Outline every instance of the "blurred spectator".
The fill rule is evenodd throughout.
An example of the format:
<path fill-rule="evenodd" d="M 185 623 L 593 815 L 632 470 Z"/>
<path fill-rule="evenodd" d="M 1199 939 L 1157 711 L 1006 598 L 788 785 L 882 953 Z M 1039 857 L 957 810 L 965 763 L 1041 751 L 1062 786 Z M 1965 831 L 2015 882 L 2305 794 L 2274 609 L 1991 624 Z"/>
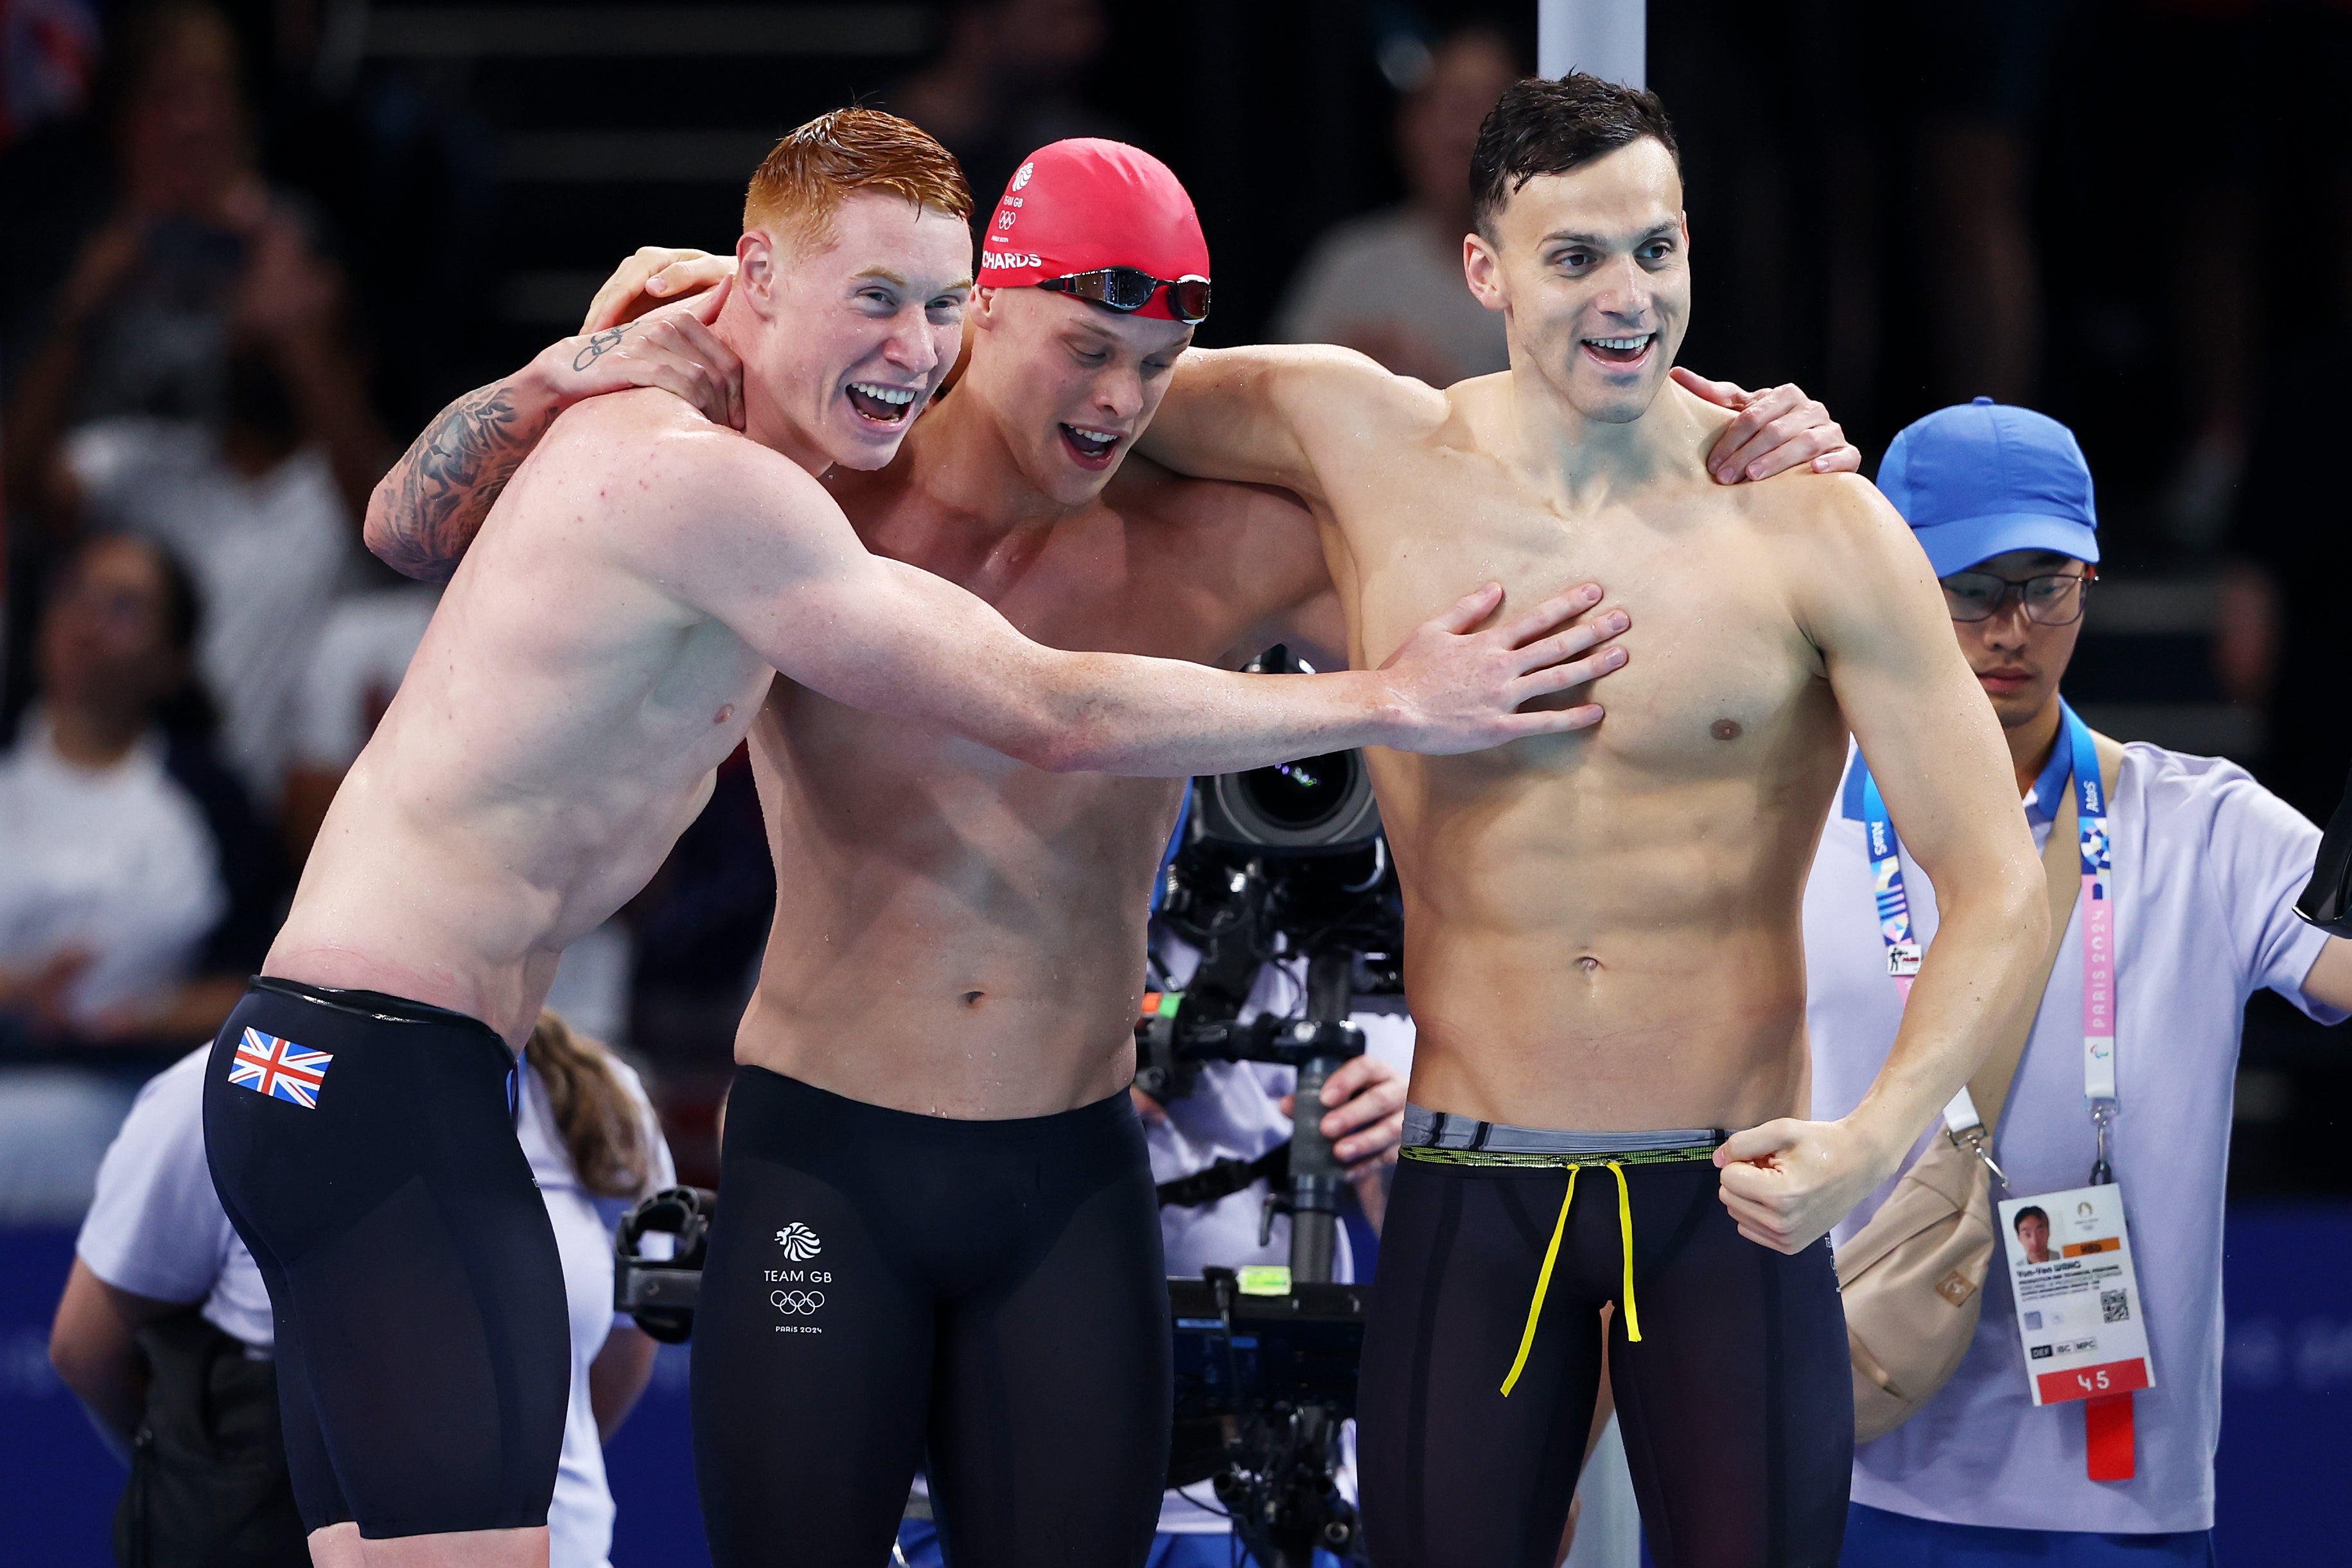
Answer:
<path fill-rule="evenodd" d="M 1927 286 L 1940 402 L 1989 395 L 2003 402 L 2026 402 L 2034 393 L 2042 345 L 2041 291 L 2030 212 L 2032 118 L 2045 87 L 2056 6 L 2049 0 L 1999 0 L 1984 5 L 1954 7 L 1930 2 L 1904 7 L 1917 55 L 1916 235 Z"/>
<path fill-rule="evenodd" d="M 201 690 L 188 677 L 198 613 L 188 578 L 156 547 L 129 538 L 99 538 L 81 548 L 53 591 L 38 632 L 38 705 L 23 716 L 14 747 L 0 755 L 0 1055 L 15 1063 L 0 1070 L 0 1212 L 24 1218 L 77 1212 L 129 1091 L 101 1071 L 129 1046 L 191 1043 L 215 1032 L 265 951 L 276 914 L 279 861 L 233 779 L 209 756 Z"/>
<path fill-rule="evenodd" d="M 945 46 L 938 59 L 892 89 L 885 107 L 924 127 L 961 162 L 975 199 L 975 223 L 984 223 L 1020 162 L 1034 149 L 1066 137 L 1122 137 L 1122 128 L 1082 101 L 1086 78 L 1108 42 L 1108 27 L 1100 0 L 964 0 L 950 8 Z"/>
<path fill-rule="evenodd" d="M 2160 260 L 2166 335 L 2174 350 L 2188 429 L 2160 497 L 2160 519 L 2174 547 L 2201 556 L 2221 544 L 2248 454 L 2264 271 L 2256 261 L 2260 170 L 2276 150 L 2263 147 L 2265 121 L 2278 133 L 2279 60 L 2263 58 L 2263 9 L 2283 13 L 2292 6 L 2256 7 L 2240 0 L 2137 0 L 2116 27 L 2133 56 L 2125 75 L 2126 121 L 2143 127 L 2162 124 L 2178 110 L 2178 99 L 2159 84 L 2194 79 L 2205 83 L 2204 134 L 2189 139 L 2146 189 L 2153 200 L 2142 239 Z M 2341 89 L 2341 76 L 2311 84 L 2326 98 Z M 2135 135 L 2125 157 L 2145 144 Z"/>
<path fill-rule="evenodd" d="M 283 1466 L 256 1466 L 241 1453 L 207 1464 L 226 1437 L 278 1430 L 276 1395 L 267 1354 L 275 1343 L 270 1301 L 257 1266 L 231 1227 L 209 1178 L 202 1140 L 202 1090 L 209 1049 L 193 1052 L 146 1085 L 108 1151 L 52 1333 L 50 1358 L 108 1438 L 128 1448 L 142 1427 L 153 1435 L 135 1451 L 123 1522 L 177 1547 L 170 1561 L 308 1563 Z M 601 1450 L 646 1385 L 656 1345 L 614 1310 L 613 1229 L 631 1204 L 674 1183 L 668 1151 L 636 1074 L 597 1041 L 572 1031 L 559 1016 L 543 1012 L 526 1049 L 518 1133 L 548 1208 L 562 1258 L 570 1315 L 572 1395 L 550 1523 L 550 1568 L 605 1568 L 614 1515 Z M 127 1561 L 148 1561 L 133 1533 Z"/>
<path fill-rule="evenodd" d="M 116 186 L 112 213 L 80 239 L 80 251 L 49 305 L 50 331 L 26 379 L 42 378 L 48 398 L 72 397 L 61 413 L 68 420 L 138 412 L 176 417 L 216 417 L 224 314 L 243 259 L 243 236 L 270 216 L 270 200 L 255 170 L 234 35 L 220 13 L 197 5 L 168 5 L 142 11 L 121 27 L 109 47 Z M 36 210 L 45 226 L 83 229 L 84 201 L 64 210 Z M 26 347 L 42 340 L 20 323 L 11 338 Z M 61 350 L 73 356 L 68 366 L 48 362 Z M 56 236 L 40 235 L 36 245 L 53 250 Z"/>
<path fill-rule="evenodd" d="M 1467 171 L 1480 124 L 1505 88 L 1524 73 L 1507 39 L 1492 27 L 1475 26 L 1454 33 L 1433 47 L 1424 78 L 1406 94 L 1398 113 L 1395 135 L 1410 195 L 1404 204 L 1340 224 L 1320 240 L 1300 268 L 1276 319 L 1276 335 L 1289 341 L 1336 343 L 1365 351 L 1391 370 L 1438 386 L 1508 368 L 1502 318 L 1478 305 L 1464 282 L 1462 240 L 1472 225 Z"/>
<path fill-rule="evenodd" d="M 289 208 L 266 193 L 252 167 L 228 27 L 213 10 L 174 5 L 148 13 L 126 30 L 118 64 L 126 83 L 118 110 L 121 203 L 86 243 L 59 291 L 54 322 L 15 391 L 5 428 L 5 470 L 14 518 L 60 541 L 87 521 L 168 543 L 196 574 L 208 625 L 199 664 L 226 711 L 223 751 L 255 799 L 274 803 L 281 788 L 296 685 L 331 596 L 352 568 L 354 521 L 389 453 L 342 338 L 341 285 Z"/>
<path fill-rule="evenodd" d="M 1802 62 L 1800 91 L 1823 101 L 1792 105 L 1804 137 L 1822 114 L 1840 124 L 1817 173 L 1802 160 L 1769 225 L 1772 234 L 1824 232 L 1829 264 L 1822 310 L 1825 384 L 1849 426 L 1905 422 L 1916 410 L 1990 395 L 2004 402 L 2032 402 L 2043 350 L 2043 288 L 2032 207 L 2038 121 L 2052 71 L 2063 0 L 1998 0 L 1977 5 L 1836 0 L 1812 19 L 1822 40 Z M 1707 106 L 1683 100 L 1683 112 L 1705 117 Z M 1902 286 L 1916 275 L 1916 298 Z M 1717 133 L 1737 136 L 1738 121 Z"/>
<path fill-rule="evenodd" d="M 10 434 L 22 494 L 35 496 L 56 530 L 81 522 L 139 534 L 169 545 L 195 572 L 207 628 L 198 653 L 203 674 L 224 706 L 223 754 L 257 800 L 276 800 L 292 737 L 297 687 L 333 597 L 356 565 L 354 508 L 380 472 L 387 447 L 337 338 L 337 282 L 289 224 L 272 222 L 257 233 L 232 302 L 220 424 L 128 413 L 62 428 L 79 355 L 73 334 L 60 334 L 20 393 Z"/>
<path fill-rule="evenodd" d="M 304 444 L 297 397 L 270 353 L 258 345 L 240 348 L 229 361 L 227 423 L 218 434 L 193 422 L 128 416 L 92 422 L 70 434 L 58 455 L 53 488 L 85 522 L 155 539 L 187 562 L 198 582 L 206 628 L 198 647 L 199 670 L 223 706 L 222 754 L 257 800 L 276 804 L 295 742 L 301 685 L 338 591 L 359 563 L 353 518 L 320 447 Z"/>
<path fill-rule="evenodd" d="M 189 670 L 199 618 L 188 577 L 161 549 L 126 538 L 98 538 L 79 549 L 54 590 L 38 633 L 39 704 L 23 716 L 15 746 L 0 756 L 0 1002 L 33 1037 L 191 1041 L 215 1030 L 266 949 L 275 913 L 278 860 L 236 786 L 209 754 L 204 698 Z"/>
<path fill-rule="evenodd" d="M 0 147 L 4 147 L 42 121 L 80 110 L 88 92 L 97 57 L 98 17 L 90 0 L 0 0 Z"/>
<path fill-rule="evenodd" d="M 289 386 L 304 434 L 321 447 L 356 515 L 390 454 L 342 341 L 341 276 L 317 255 L 308 226 L 289 201 L 266 188 L 255 163 L 232 35 L 215 10 L 172 4 L 142 13 L 124 27 L 110 65 L 120 83 L 113 112 L 118 188 L 112 209 L 83 240 L 55 289 L 39 330 L 15 321 L 9 351 L 39 345 L 16 379 L 9 407 L 7 477 L 14 501 L 37 506 L 50 502 L 51 461 L 62 431 L 88 420 L 129 414 L 197 421 L 218 430 L 229 413 L 232 348 L 239 344 L 262 351 Z M 28 203 L 38 222 L 80 228 L 77 202 Z M 29 293 L 47 293 L 48 280 L 16 279 Z"/>

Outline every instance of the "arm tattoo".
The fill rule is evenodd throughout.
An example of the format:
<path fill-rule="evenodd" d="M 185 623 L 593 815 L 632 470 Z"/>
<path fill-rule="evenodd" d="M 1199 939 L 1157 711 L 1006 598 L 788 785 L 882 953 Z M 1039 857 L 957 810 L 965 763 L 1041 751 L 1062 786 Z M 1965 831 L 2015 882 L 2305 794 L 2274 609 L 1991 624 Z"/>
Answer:
<path fill-rule="evenodd" d="M 556 409 L 529 421 L 516 408 L 509 384 L 497 383 L 461 396 L 437 416 L 378 486 L 382 537 L 369 541 L 375 554 L 405 575 L 425 580 L 447 581 L 508 481 L 552 422 Z M 610 334 L 601 334 L 583 354 L 602 352 L 595 344 Z"/>
<path fill-rule="evenodd" d="M 634 323 L 625 323 L 593 334 L 577 354 L 572 363 L 574 371 L 583 371 L 606 351 L 617 346 Z"/>

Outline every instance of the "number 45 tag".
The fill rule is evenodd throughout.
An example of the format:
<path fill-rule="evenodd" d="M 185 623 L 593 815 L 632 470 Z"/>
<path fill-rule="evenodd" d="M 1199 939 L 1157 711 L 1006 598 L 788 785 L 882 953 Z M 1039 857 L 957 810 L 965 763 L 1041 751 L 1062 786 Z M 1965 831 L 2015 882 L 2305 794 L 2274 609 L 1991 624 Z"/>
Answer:
<path fill-rule="evenodd" d="M 2119 1186 L 2109 1184 L 2000 1202 L 1999 1207 L 2031 1393 L 2036 1406 L 2095 1398 L 2152 1387 L 2154 1380 Z"/>

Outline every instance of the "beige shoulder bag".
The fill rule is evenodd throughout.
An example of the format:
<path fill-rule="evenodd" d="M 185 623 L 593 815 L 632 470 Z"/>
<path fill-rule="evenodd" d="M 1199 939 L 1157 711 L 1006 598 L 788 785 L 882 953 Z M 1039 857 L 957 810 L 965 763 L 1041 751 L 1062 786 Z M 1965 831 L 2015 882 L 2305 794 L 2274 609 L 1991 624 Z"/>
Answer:
<path fill-rule="evenodd" d="M 1851 1350 L 1858 1443 L 1884 1436 L 1920 1410 L 1953 1375 L 1973 1338 L 1995 1244 L 1989 1147 L 2081 887 L 2075 792 L 2069 789 L 2042 855 L 2052 915 L 2052 936 L 2040 977 L 1967 1087 L 1982 1124 L 1933 1139 L 1872 1219 L 1835 1254 Z M 2119 743 L 2096 736 L 2104 785 L 2111 800 L 2122 753 Z"/>

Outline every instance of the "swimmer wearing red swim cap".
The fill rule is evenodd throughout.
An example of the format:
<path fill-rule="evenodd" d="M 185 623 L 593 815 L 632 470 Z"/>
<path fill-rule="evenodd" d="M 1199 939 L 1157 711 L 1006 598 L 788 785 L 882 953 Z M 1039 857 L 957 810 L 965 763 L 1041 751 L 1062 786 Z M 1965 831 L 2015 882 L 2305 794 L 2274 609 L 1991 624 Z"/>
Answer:
<path fill-rule="evenodd" d="M 1190 196 L 1167 165 L 1136 147 L 1099 139 L 1072 139 L 1040 148 L 1013 176 L 984 231 L 978 276 L 982 287 L 1038 287 L 1143 317 L 1196 324 L 1209 313 L 1208 249 Z"/>
<path fill-rule="evenodd" d="M 750 741 L 780 865 L 785 866 L 758 996 L 738 1035 L 738 1058 L 833 1095 L 819 1143 L 893 1114 L 976 1150 L 1007 1119 L 1024 1119 L 1022 1149 L 987 1170 L 937 1166 L 908 1145 L 869 1160 L 930 1186 L 899 1195 L 887 1213 L 920 1216 L 965 1189 L 1014 1182 L 1028 1209 L 1062 1214 L 1095 1118 L 1124 1103 L 1149 894 L 1183 791 L 1182 782 L 1044 771 L 982 751 L 941 730 L 873 716 L 780 681 Z M 1346 664 L 1348 642 L 1316 517 L 1287 492 L 1180 477 L 1128 450 L 1150 424 L 1192 334 L 1165 286 L 1211 270 L 1192 204 L 1164 164 L 1119 143 L 1074 141 L 1038 150 L 995 208 L 970 321 L 964 374 L 919 417 L 887 468 L 833 471 L 824 481 L 870 549 L 969 587 L 1034 639 L 1063 649 L 1135 652 L 1232 669 L 1279 642 L 1324 668 Z M 837 1357 L 844 1373 L 743 1392 L 776 1415 L 716 1444 L 730 1532 L 767 1542 L 836 1537 L 845 1516 L 873 1531 L 878 1562 L 928 1425 L 934 1507 L 962 1550 L 987 1563 L 1141 1563 L 1160 1510 L 1170 1419 L 1160 1239 L 1142 1139 L 1128 1125 L 1120 1174 L 1079 1207 L 1040 1277 L 1006 1293 L 1003 1325 L 983 1321 L 991 1291 L 901 1301 L 898 1283 L 926 1237 L 892 1233 L 890 1264 L 859 1251 L 871 1208 L 777 1213 L 816 1232 L 827 1303 L 769 1343 L 771 1357 Z M 1402 1085 L 1394 1070 L 1368 1055 L 1333 1075 L 1322 1124 L 1375 1214 L 1399 1137 Z M 723 258 L 641 251 L 605 290 L 625 302 L 657 271 L 672 300 L 725 274 Z M 1126 267 L 1157 280 L 1150 297 L 1095 299 L 1050 283 Z M 1212 1067 L 1191 1116 L 1222 1094 L 1280 1119 L 1245 1069 Z M 769 1158 L 737 1141 L 740 1099 L 729 1122 L 730 1196 Z M 1562 678 L 1590 674 L 1599 632 L 1569 626 Z M 1185 1168 L 1159 1107 L 1139 1103 L 1154 1146 Z M 1460 613 L 1483 617 L 1488 601 L 1474 592 Z"/>

